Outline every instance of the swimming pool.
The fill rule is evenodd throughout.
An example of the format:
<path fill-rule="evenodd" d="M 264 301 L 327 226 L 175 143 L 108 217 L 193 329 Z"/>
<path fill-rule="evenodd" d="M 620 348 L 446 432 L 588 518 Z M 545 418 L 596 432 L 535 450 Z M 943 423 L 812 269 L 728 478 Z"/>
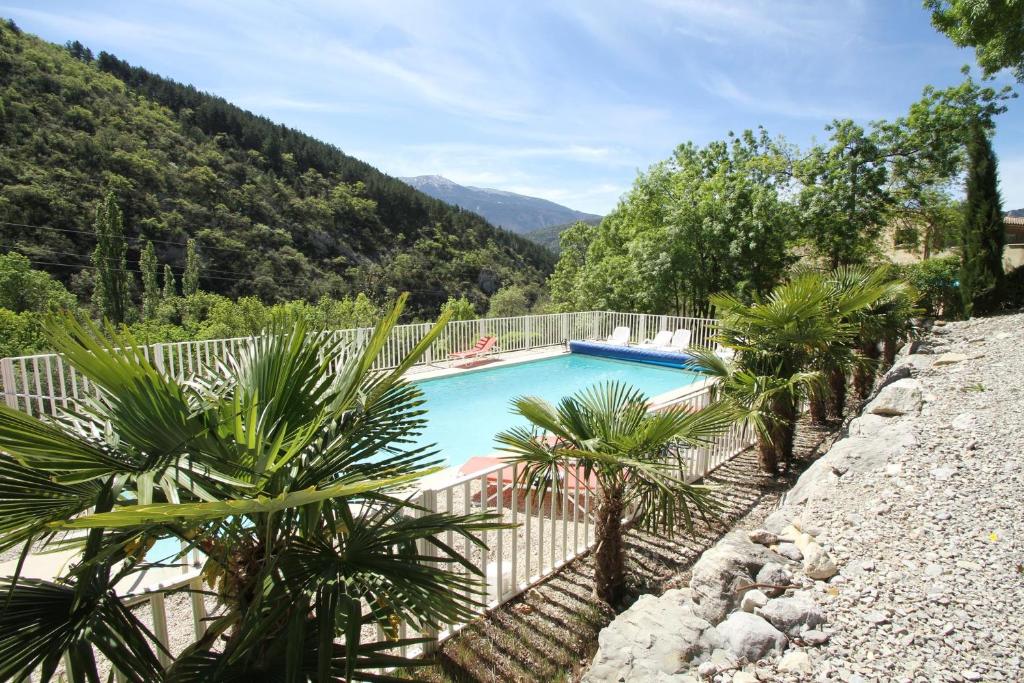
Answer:
<path fill-rule="evenodd" d="M 527 422 L 511 414 L 510 403 L 513 398 L 523 395 L 538 396 L 553 403 L 564 397 L 597 383 L 616 380 L 628 383 L 651 397 L 686 386 L 702 379 L 701 374 L 685 370 L 570 353 L 546 359 L 461 373 L 450 376 L 414 382 L 426 396 L 427 425 L 417 445 L 435 444 L 448 465 L 459 465 L 473 456 L 490 454 L 497 450 L 494 439 L 498 432 Z"/>

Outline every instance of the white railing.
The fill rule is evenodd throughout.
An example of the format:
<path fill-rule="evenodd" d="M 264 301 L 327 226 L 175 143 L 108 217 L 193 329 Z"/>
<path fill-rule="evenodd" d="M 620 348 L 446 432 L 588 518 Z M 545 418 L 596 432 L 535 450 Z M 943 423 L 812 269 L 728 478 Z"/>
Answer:
<path fill-rule="evenodd" d="M 635 342 L 652 337 L 660 330 L 691 329 L 691 345 L 703 348 L 709 347 L 715 332 L 715 321 L 710 319 L 598 311 L 452 321 L 424 355 L 420 364 L 433 364 L 444 361 L 451 352 L 471 348 L 480 337 L 487 335 L 496 336 L 499 353 L 507 353 L 560 345 L 571 339 L 603 339 L 617 326 L 628 326 Z M 87 379 L 82 377 L 57 353 L 0 358 L 0 389 L 8 406 L 33 415 L 55 414 L 94 391 Z M 143 353 L 158 368 L 179 380 L 193 375 L 204 376 L 216 362 L 233 356 L 249 341 L 248 337 L 155 344 L 143 347 Z M 395 326 L 374 367 L 380 369 L 395 368 L 430 328 L 429 322 Z M 329 334 L 358 348 L 371 334 L 372 328 L 335 330 Z"/>

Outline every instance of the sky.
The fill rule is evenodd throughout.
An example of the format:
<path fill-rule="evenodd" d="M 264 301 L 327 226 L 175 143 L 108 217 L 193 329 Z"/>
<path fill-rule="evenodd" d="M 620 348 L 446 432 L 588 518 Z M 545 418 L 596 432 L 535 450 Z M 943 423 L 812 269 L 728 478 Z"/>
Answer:
<path fill-rule="evenodd" d="M 0 13 L 51 42 L 79 40 L 97 52 L 105 50 L 149 70 L 222 96 L 238 105 L 323 139 L 395 176 L 441 174 L 461 184 L 496 188 L 546 198 L 586 212 L 607 214 L 640 173 L 686 141 L 702 144 L 757 125 L 802 147 L 827 138 L 824 126 L 834 118 L 852 118 L 862 123 L 902 115 L 926 85 L 947 86 L 961 81 L 960 66 L 974 63 L 974 55 L 933 30 L 919 0 L 717 0 L 606 0 L 489 2 L 451 0 L 262 2 L 255 0 L 152 2 L 0 0 Z M 1005 209 L 1024 207 L 1024 97 L 999 118 L 995 141 Z M 1007 73 L 999 75 L 997 84 L 1016 84 Z"/>

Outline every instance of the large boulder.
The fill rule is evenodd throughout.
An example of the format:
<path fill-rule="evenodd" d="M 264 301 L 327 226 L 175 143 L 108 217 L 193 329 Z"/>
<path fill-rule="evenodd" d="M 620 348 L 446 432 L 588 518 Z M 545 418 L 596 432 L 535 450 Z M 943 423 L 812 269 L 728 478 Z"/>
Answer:
<path fill-rule="evenodd" d="M 735 530 L 724 537 L 713 547 L 704 553 L 692 569 L 690 587 L 695 605 L 693 609 L 694 614 L 712 623 L 717 623 L 738 606 L 742 595 L 741 586 L 754 584 L 754 577 L 759 569 L 769 562 L 785 562 L 777 554 L 751 541 L 745 531 Z"/>
<path fill-rule="evenodd" d="M 717 628 L 723 647 L 738 659 L 755 662 L 773 652 L 780 653 L 786 648 L 788 641 L 785 635 L 764 619 L 756 615 L 741 611 L 733 613 L 723 622 Z"/>
<path fill-rule="evenodd" d="M 790 636 L 797 636 L 803 631 L 815 628 L 825 622 L 825 617 L 820 607 L 805 593 L 799 592 L 790 597 L 781 597 L 770 600 L 762 607 L 756 610 L 756 614 L 764 618 L 776 628 Z"/>
<path fill-rule="evenodd" d="M 627 610 L 615 618 L 599 635 L 599 649 L 584 680 L 593 682 L 614 681 L 651 681 L 689 669 L 691 665 L 705 660 L 720 643 L 717 632 L 710 623 L 694 615 L 689 590 L 673 589 L 661 596 L 643 595 Z"/>
<path fill-rule="evenodd" d="M 868 404 L 866 411 L 872 414 L 886 416 L 892 416 L 911 415 L 919 413 L 924 402 L 924 394 L 919 380 L 909 378 L 900 379 L 884 387 L 875 398 Z"/>

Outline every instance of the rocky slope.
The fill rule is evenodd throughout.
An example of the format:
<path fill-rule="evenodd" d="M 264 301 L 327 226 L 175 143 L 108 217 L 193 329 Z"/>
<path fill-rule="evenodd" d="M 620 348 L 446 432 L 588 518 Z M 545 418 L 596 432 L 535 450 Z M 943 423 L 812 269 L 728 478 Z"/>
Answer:
<path fill-rule="evenodd" d="M 887 374 L 880 392 L 849 427 L 849 434 L 806 471 L 762 529 L 733 531 L 696 563 L 689 588 L 642 598 L 601 633 L 601 647 L 586 677 L 592 681 L 840 681 L 847 683 L 874 681 L 1024 681 L 1020 654 L 1024 617 L 1020 609 L 1024 531 L 1024 480 L 1021 438 L 1024 433 L 1024 314 L 943 325 Z"/>

